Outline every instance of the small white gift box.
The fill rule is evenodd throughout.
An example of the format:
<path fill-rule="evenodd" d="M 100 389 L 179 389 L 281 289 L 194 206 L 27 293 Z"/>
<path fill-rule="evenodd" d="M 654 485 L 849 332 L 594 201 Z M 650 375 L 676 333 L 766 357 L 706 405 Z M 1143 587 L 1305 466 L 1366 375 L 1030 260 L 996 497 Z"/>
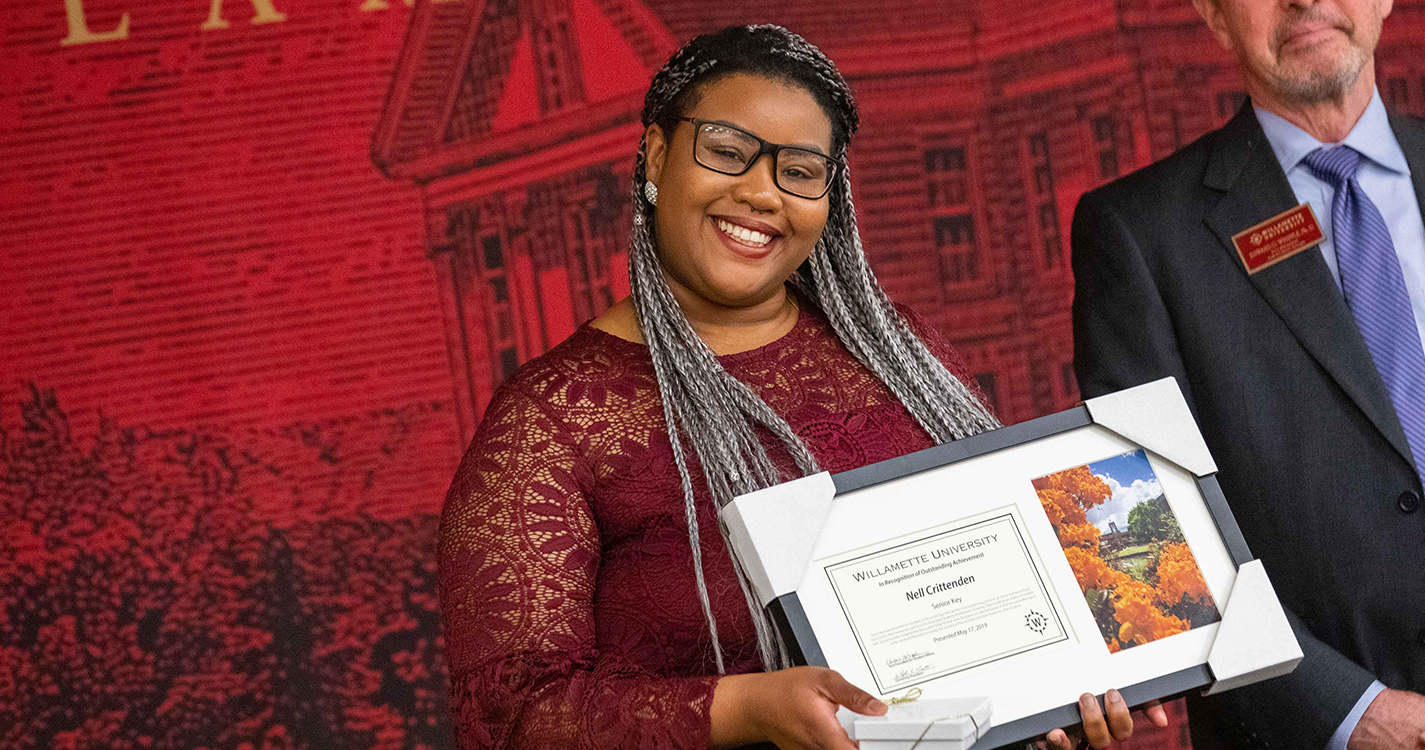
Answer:
<path fill-rule="evenodd" d="M 968 750 L 991 727 L 991 703 L 989 698 L 963 698 L 923 699 L 892 705 L 885 716 L 868 716 L 857 714 L 843 708 L 838 713 L 838 718 L 852 739 L 857 740 L 862 750 Z"/>

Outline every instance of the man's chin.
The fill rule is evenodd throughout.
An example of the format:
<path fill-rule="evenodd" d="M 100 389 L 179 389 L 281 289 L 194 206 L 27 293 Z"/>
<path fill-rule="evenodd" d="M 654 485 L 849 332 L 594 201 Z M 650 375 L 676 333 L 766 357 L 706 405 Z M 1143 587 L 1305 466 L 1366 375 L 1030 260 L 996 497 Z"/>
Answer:
<path fill-rule="evenodd" d="M 1357 81 L 1364 67 L 1364 62 L 1352 49 L 1344 50 L 1311 49 L 1305 54 L 1283 60 L 1282 68 L 1274 78 L 1274 88 L 1285 97 L 1298 102 L 1309 103 L 1340 100 Z"/>

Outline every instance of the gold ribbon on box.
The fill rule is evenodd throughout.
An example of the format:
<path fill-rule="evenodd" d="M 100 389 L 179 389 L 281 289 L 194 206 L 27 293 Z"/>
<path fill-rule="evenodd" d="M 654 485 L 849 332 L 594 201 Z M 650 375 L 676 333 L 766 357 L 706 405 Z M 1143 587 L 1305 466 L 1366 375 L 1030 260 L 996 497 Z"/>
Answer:
<path fill-rule="evenodd" d="M 909 690 L 905 695 L 889 699 L 886 703 L 889 706 L 900 705 L 913 702 L 917 700 L 921 697 L 922 693 L 921 689 L 917 687 Z"/>

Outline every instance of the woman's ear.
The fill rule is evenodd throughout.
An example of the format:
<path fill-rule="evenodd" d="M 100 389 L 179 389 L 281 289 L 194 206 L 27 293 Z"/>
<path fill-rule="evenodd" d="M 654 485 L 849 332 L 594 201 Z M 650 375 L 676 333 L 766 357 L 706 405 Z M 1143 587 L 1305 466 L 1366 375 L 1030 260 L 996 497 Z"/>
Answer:
<path fill-rule="evenodd" d="M 658 184 L 668 151 L 668 140 L 662 128 L 657 123 L 649 125 L 646 129 L 644 137 L 645 149 L 645 175 L 648 181 Z"/>

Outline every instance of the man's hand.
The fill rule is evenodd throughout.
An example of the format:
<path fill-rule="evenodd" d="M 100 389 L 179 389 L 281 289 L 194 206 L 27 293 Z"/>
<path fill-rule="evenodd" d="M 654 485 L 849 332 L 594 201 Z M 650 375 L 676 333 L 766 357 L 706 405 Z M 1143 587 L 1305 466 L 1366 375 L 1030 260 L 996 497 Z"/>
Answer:
<path fill-rule="evenodd" d="M 1362 716 L 1347 743 L 1348 750 L 1425 750 L 1425 694 L 1387 689 L 1377 695 Z"/>

